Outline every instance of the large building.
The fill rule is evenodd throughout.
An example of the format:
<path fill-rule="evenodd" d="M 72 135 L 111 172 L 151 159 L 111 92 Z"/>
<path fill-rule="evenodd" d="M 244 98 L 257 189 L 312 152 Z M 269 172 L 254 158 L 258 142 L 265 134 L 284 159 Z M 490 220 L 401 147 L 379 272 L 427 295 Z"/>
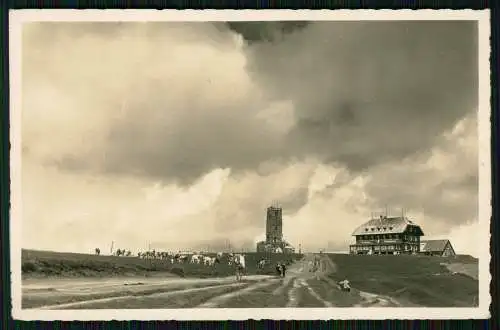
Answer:
<path fill-rule="evenodd" d="M 266 217 L 266 240 L 257 243 L 257 252 L 285 253 L 294 253 L 295 249 L 288 243 L 283 239 L 283 230 L 282 211 L 282 207 L 272 206 L 267 208 Z"/>
<path fill-rule="evenodd" d="M 352 235 L 357 239 L 355 244 L 350 245 L 349 250 L 350 254 L 416 254 L 420 252 L 420 237 L 424 235 L 420 226 L 414 223 L 405 216 L 395 217 L 380 216 L 379 218 L 373 218 L 366 223 L 358 227 Z"/>

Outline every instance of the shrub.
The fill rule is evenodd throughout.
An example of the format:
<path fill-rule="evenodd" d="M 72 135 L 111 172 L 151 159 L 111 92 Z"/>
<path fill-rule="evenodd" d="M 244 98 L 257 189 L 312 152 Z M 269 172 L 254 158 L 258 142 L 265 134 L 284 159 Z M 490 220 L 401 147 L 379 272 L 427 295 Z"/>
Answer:
<path fill-rule="evenodd" d="M 22 265 L 22 272 L 25 273 L 32 272 L 36 271 L 36 265 L 32 262 L 24 262 Z"/>

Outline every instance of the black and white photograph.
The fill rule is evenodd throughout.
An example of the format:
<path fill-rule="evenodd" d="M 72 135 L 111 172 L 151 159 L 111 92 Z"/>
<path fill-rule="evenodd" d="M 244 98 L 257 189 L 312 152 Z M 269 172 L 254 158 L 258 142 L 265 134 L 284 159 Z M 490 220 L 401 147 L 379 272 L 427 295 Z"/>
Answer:
<path fill-rule="evenodd" d="M 77 10 L 18 10 L 10 12 L 11 256 L 13 318 L 26 320 L 345 319 L 389 319 L 488 318 L 490 302 L 490 221 L 491 217 L 489 11 L 464 10 L 220 11 Z"/>

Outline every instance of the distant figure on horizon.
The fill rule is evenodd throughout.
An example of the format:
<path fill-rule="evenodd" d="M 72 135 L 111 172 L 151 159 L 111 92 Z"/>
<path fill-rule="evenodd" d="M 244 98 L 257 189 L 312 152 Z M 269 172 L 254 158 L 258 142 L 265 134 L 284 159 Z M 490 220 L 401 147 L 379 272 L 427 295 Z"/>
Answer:
<path fill-rule="evenodd" d="M 100 255 L 100 249 L 99 248 L 95 248 L 95 253 L 96 255 Z"/>

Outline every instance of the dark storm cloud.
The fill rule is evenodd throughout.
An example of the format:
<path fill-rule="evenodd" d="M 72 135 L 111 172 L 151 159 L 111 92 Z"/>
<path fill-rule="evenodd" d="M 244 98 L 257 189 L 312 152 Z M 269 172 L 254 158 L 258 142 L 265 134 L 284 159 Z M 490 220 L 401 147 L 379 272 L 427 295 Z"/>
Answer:
<path fill-rule="evenodd" d="M 477 62 L 477 27 L 475 22 L 445 22 L 417 21 L 413 22 L 321 22 L 310 24 L 305 28 L 284 36 L 279 43 L 253 43 L 248 47 L 249 61 L 248 68 L 254 78 L 277 98 L 293 99 L 295 106 L 296 125 L 289 134 L 289 144 L 295 148 L 297 154 L 317 156 L 327 162 L 339 162 L 354 171 L 366 169 L 374 165 L 391 160 L 403 158 L 433 145 L 436 137 L 469 113 L 476 110 L 477 102 L 478 75 Z"/>
<path fill-rule="evenodd" d="M 192 113 L 194 109 L 184 105 L 182 111 L 186 114 L 168 125 L 163 122 L 154 122 L 138 117 L 132 122 L 128 120 L 116 123 L 111 131 L 107 142 L 112 147 L 107 154 L 106 170 L 110 172 L 129 173 L 165 179 L 181 185 L 190 185 L 201 176 L 217 168 L 232 168 L 234 174 L 244 170 L 257 168 L 262 160 L 273 158 L 273 154 L 280 154 L 281 145 L 273 134 L 263 127 L 259 127 L 259 122 L 249 115 L 243 115 L 231 117 L 213 114 L 225 107 L 221 105 L 219 109 L 206 108 L 204 112 Z M 143 127 L 148 127 L 150 133 L 145 135 L 142 131 Z M 230 113 L 232 109 L 228 109 L 222 113 Z M 132 130 L 137 127 L 139 131 Z"/>
<path fill-rule="evenodd" d="M 59 165 L 69 169 L 91 168 L 113 173 L 133 174 L 188 185 L 207 172 L 220 167 L 232 168 L 232 173 L 259 168 L 264 161 L 315 158 L 323 162 L 343 165 L 353 172 L 366 170 L 375 165 L 406 157 L 434 145 L 436 138 L 477 106 L 477 28 L 475 22 L 459 22 L 416 21 L 414 22 L 246 22 L 228 23 L 229 29 L 224 29 L 221 24 L 189 24 L 155 23 L 129 25 L 126 30 L 120 25 L 110 25 L 103 34 L 99 24 L 86 30 L 79 24 L 76 32 L 55 28 L 45 29 L 45 38 L 53 30 L 59 31 L 50 45 L 68 48 L 76 40 L 89 40 L 90 36 L 97 36 L 96 47 L 83 44 L 87 52 L 99 52 L 97 45 L 112 47 L 113 42 L 127 39 L 135 54 L 146 54 L 137 61 L 124 62 L 116 73 L 121 75 L 133 69 L 127 79 L 136 82 L 126 114 L 113 120 L 100 154 L 65 156 Z M 289 132 L 278 132 L 255 116 L 269 105 L 271 100 L 292 102 L 295 122 Z M 77 75 L 68 73 L 66 78 L 81 82 L 75 86 L 48 72 L 44 73 L 47 79 L 72 93 L 83 88 L 82 80 L 94 69 L 90 67 Z M 107 79 L 113 75 L 112 71 L 95 82 L 86 82 L 88 89 L 106 94 L 106 89 L 116 86 L 117 80 L 108 84 Z M 242 54 L 230 40 L 231 33 L 240 33 L 247 42 Z M 231 99 L 245 74 L 250 74 L 252 87 L 242 87 L 238 98 Z M 228 61 L 240 61 L 239 56 L 245 56 L 244 72 L 231 76 L 240 66 L 228 66 Z M 46 67 L 52 58 L 32 53 L 38 67 Z M 94 54 L 94 60 L 102 58 L 104 68 L 113 66 L 116 57 L 100 57 Z M 67 57 L 69 68 L 80 62 L 77 53 Z M 228 82 L 210 92 L 210 87 L 224 79 Z M 169 65 L 174 66 L 180 73 L 163 72 Z M 61 32 L 66 38 L 66 43 L 56 43 Z M 120 57 L 127 58 L 127 48 L 123 47 Z M 74 38 L 82 35 L 82 28 L 87 39 Z M 215 97 L 219 98 L 217 102 L 205 101 Z M 232 49 L 234 57 L 225 57 Z M 53 63 L 61 69 L 65 63 Z M 117 107 L 120 102 L 105 107 Z M 202 60 L 209 55 L 210 61 Z"/>
<path fill-rule="evenodd" d="M 281 41 L 284 36 L 302 29 L 308 26 L 312 22 L 306 21 L 283 21 L 279 22 L 267 21 L 257 21 L 253 22 L 226 22 L 227 26 L 233 31 L 241 35 L 249 45 L 255 42 L 263 42 L 261 41 L 272 42 Z"/>

